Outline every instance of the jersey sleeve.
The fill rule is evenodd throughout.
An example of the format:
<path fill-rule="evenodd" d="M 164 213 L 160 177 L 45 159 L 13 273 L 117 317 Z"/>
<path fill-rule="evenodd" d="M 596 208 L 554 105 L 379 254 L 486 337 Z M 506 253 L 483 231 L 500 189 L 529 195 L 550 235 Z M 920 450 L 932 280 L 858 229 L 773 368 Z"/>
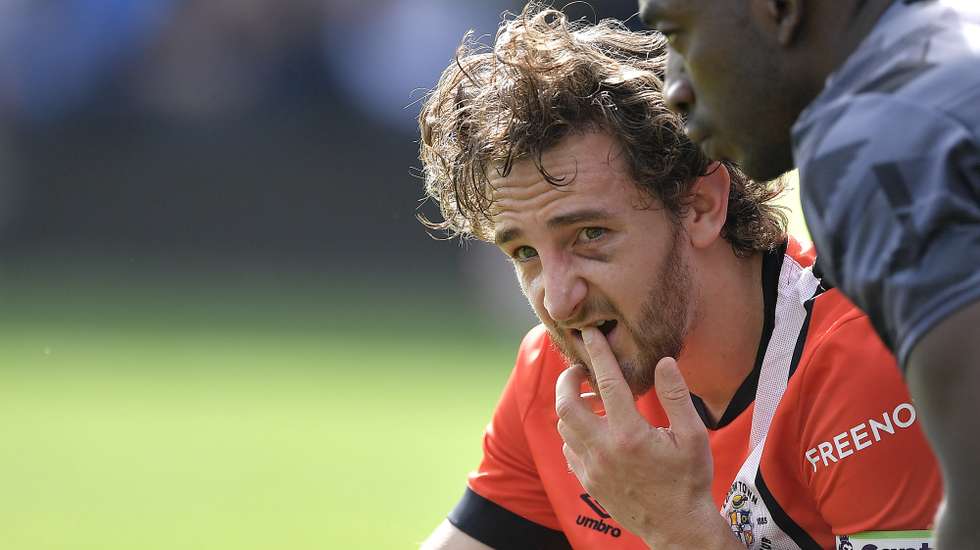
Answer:
<path fill-rule="evenodd" d="M 484 543 L 496 548 L 566 548 L 567 541 L 559 529 L 559 524 L 538 473 L 524 430 L 524 419 L 529 400 L 535 396 L 540 379 L 539 359 L 546 347 L 545 333 L 540 327 L 529 333 L 522 343 L 515 366 L 500 398 L 483 438 L 483 457 L 478 468 L 470 474 L 466 493 L 448 518 L 456 527 Z"/>
<path fill-rule="evenodd" d="M 872 531 L 907 531 L 929 529 L 941 497 L 941 482 L 938 465 L 921 430 L 914 406 L 892 356 L 876 337 L 864 316 L 855 316 L 843 321 L 817 344 L 810 359 L 812 365 L 804 371 L 803 391 L 799 393 L 800 476 L 822 518 L 837 536 Z"/>
<path fill-rule="evenodd" d="M 904 365 L 913 346 L 941 320 L 980 299 L 980 138 L 978 121 L 961 120 L 939 110 L 913 102 L 905 97 L 869 93 L 851 96 L 847 102 L 828 106 L 823 114 L 811 117 L 813 139 L 800 145 L 798 152 L 803 208 L 827 278 L 870 316 L 877 332 Z M 949 99 L 950 111 L 974 112 L 980 101 L 980 87 L 964 89 L 954 68 L 934 69 L 934 80 L 949 79 Z"/>

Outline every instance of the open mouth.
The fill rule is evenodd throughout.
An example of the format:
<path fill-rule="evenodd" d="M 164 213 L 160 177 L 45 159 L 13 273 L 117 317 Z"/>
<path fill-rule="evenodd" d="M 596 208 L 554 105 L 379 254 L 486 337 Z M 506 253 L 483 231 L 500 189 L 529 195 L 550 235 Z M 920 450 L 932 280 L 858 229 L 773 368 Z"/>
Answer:
<path fill-rule="evenodd" d="M 604 336 L 608 337 L 611 332 L 615 329 L 618 323 L 616 320 L 605 320 L 596 325 L 599 330 Z M 572 329 L 572 333 L 578 338 L 581 339 L 582 335 L 581 331 L 577 329 Z"/>

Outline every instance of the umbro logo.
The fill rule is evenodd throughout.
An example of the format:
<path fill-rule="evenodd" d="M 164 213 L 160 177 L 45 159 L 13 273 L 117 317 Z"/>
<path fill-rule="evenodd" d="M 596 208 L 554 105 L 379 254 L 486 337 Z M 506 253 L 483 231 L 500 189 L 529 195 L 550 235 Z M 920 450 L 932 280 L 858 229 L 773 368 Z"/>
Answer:
<path fill-rule="evenodd" d="M 608 519 L 612 516 L 606 512 L 604 508 L 587 493 L 584 493 L 579 496 L 593 511 L 603 519 Z"/>
<path fill-rule="evenodd" d="M 619 528 L 604 522 L 603 520 L 611 518 L 611 515 L 594 499 L 588 493 L 584 493 L 579 496 L 589 507 L 594 512 L 598 515 L 600 519 L 579 515 L 576 520 L 576 524 L 611 536 L 618 539 L 622 534 L 622 530 Z"/>

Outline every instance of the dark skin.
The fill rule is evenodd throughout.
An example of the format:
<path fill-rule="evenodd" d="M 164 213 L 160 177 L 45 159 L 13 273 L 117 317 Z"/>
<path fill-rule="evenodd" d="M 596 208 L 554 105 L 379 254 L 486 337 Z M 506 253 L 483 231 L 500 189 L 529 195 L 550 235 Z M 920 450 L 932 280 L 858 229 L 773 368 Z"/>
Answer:
<path fill-rule="evenodd" d="M 641 17 L 651 27 L 659 30 L 669 37 L 671 47 L 665 94 L 670 105 L 688 116 L 688 136 L 700 143 L 710 157 L 736 160 L 752 178 L 763 182 L 793 169 L 790 130 L 801 111 L 822 91 L 826 78 L 838 68 L 865 38 L 892 0 L 838 0 L 821 2 L 802 0 L 640 0 Z M 946 483 L 946 505 L 936 524 L 937 548 L 972 548 L 980 538 L 980 525 L 973 516 L 980 507 L 980 419 L 976 398 L 980 393 L 980 303 L 974 303 L 940 322 L 914 346 L 906 366 L 907 381 L 926 432 L 939 459 Z"/>
<path fill-rule="evenodd" d="M 852 52 L 888 5 L 888 0 L 866 0 L 861 11 L 854 14 L 854 0 L 827 2 L 806 2 L 802 0 L 747 0 L 732 2 L 705 0 L 640 0 L 641 15 L 647 24 L 669 37 L 671 62 L 668 68 L 665 96 L 674 109 L 688 115 L 688 136 L 700 143 L 710 157 L 734 159 L 756 181 L 770 180 L 793 168 L 790 129 L 799 114 L 822 90 L 825 80 Z"/>
<path fill-rule="evenodd" d="M 945 482 L 945 508 L 938 516 L 936 527 L 936 548 L 969 548 L 977 542 L 980 531 L 975 515 L 980 506 L 980 477 L 977 473 L 980 466 L 980 417 L 977 413 L 977 394 L 980 389 L 980 340 L 976 337 L 980 324 L 980 303 L 974 303 L 944 320 L 923 337 L 913 349 L 908 360 L 906 378 L 912 395 L 920 412 L 924 429 L 940 462 Z"/>

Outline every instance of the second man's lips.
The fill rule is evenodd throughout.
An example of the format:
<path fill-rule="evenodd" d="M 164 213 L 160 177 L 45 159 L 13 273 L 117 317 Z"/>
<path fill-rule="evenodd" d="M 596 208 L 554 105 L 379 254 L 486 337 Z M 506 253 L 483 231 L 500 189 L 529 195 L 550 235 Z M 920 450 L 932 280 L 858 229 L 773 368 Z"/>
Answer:
<path fill-rule="evenodd" d="M 710 137 L 706 129 L 700 126 L 689 124 L 685 126 L 685 133 L 689 140 L 700 145 Z"/>
<path fill-rule="evenodd" d="M 701 141 L 699 145 L 704 155 L 713 160 L 719 160 L 718 154 L 714 147 L 714 141 L 709 137 Z"/>

